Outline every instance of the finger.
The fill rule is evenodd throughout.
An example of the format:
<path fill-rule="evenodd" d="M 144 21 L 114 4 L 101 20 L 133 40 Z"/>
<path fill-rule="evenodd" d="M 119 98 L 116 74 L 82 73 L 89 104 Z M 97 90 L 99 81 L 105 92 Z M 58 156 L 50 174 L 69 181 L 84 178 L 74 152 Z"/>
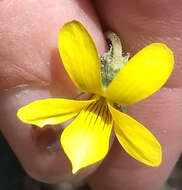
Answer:
<path fill-rule="evenodd" d="M 86 26 L 96 42 L 99 52 L 102 53 L 104 49 L 104 42 L 98 21 L 91 6 L 88 1 L 65 1 L 61 0 L 51 1 L 46 1 L 42 0 L 38 2 L 32 1 L 16 1 L 14 0 L 10 2 L 4 1 L 0 1 L 0 26 L 1 24 L 0 33 L 1 40 L 0 47 L 0 61 L 1 65 L 0 78 L 0 102 L 1 106 L 0 115 L 0 124 L 1 130 L 25 169 L 30 175 L 38 180 L 51 183 L 60 181 L 64 178 L 72 178 L 70 164 L 60 146 L 60 136 L 63 126 L 55 127 L 46 127 L 42 130 L 22 123 L 17 119 L 16 114 L 17 109 L 26 104 L 34 100 L 51 97 L 60 97 L 73 98 L 78 92 L 62 67 L 57 49 L 57 38 L 59 30 L 63 24 L 73 19 L 78 19 Z M 93 169 L 83 171 L 80 175 L 84 176 Z"/>
<path fill-rule="evenodd" d="M 130 157 L 122 148 L 120 144 L 116 140 L 112 147 L 111 151 L 104 161 L 101 167 L 94 174 L 90 176 L 89 180 L 94 190 L 95 189 L 117 189 L 134 189 L 139 190 L 147 186 L 147 189 L 152 190 L 156 190 L 160 188 L 166 180 L 173 167 L 181 153 L 181 137 L 182 139 L 181 130 L 181 123 L 182 121 L 181 116 L 182 106 L 181 99 L 182 91 L 177 89 L 170 90 L 168 89 L 164 89 L 154 95 L 150 98 L 142 102 L 137 104 L 130 107 L 129 111 L 129 115 L 130 115 L 143 124 L 156 136 L 162 146 L 163 150 L 163 157 L 162 164 L 158 168 L 154 168 L 146 166 Z"/>
<path fill-rule="evenodd" d="M 145 187 L 149 190 L 159 189 L 165 181 L 176 162 L 181 152 L 182 146 L 181 139 L 182 135 L 181 123 L 182 103 L 181 74 L 181 40 L 182 36 L 181 34 L 182 26 L 180 23 L 180 19 L 182 16 L 180 9 L 182 5 L 179 1 L 172 2 L 156 1 L 149 2 L 143 1 L 121 1 L 117 0 L 113 1 L 106 1 L 100 0 L 95 2 L 95 6 L 105 29 L 110 29 L 116 32 L 120 37 L 124 45 L 123 49 L 132 53 L 133 54 L 146 45 L 153 42 L 164 42 L 174 51 L 176 64 L 172 75 L 165 87 L 149 98 L 133 106 L 129 107 L 129 114 L 142 123 L 157 137 L 163 148 L 163 160 L 161 166 L 157 168 L 153 168 L 145 166 L 139 163 L 126 154 L 121 148 L 117 141 L 114 144 L 108 156 L 101 167 L 91 176 L 89 178 L 90 183 L 94 189 L 119 189 L 133 189 L 137 190 L 142 189 Z"/>
<path fill-rule="evenodd" d="M 181 75 L 182 69 L 180 65 L 181 61 L 181 44 L 182 36 L 181 32 L 182 28 L 181 21 L 181 13 L 182 3 L 177 0 L 175 0 L 172 2 L 168 2 L 161 0 L 156 2 L 154 1 L 147 2 L 143 0 L 139 2 L 130 0 L 126 2 L 124 1 L 115 0 L 111 2 L 107 0 L 108 1 L 98 0 L 100 1 L 95 1 L 97 12 L 105 29 L 110 29 L 115 32 L 120 36 L 122 42 L 123 48 L 125 52 L 130 52 L 133 54 L 148 44 L 155 42 L 163 42 L 167 44 L 175 53 L 175 59 L 176 63 L 174 71 L 172 76 L 168 82 L 168 87 L 177 87 L 181 86 L 182 82 Z"/>

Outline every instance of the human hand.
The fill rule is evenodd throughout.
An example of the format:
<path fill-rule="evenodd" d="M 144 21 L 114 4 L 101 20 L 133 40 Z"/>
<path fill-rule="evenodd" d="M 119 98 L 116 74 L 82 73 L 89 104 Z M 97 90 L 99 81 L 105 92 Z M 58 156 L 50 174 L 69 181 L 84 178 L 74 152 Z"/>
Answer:
<path fill-rule="evenodd" d="M 60 28 L 64 23 L 70 20 L 75 19 L 79 20 L 84 23 L 89 31 L 92 35 L 101 55 L 104 51 L 105 43 L 98 20 L 92 7 L 93 2 L 81 1 L 69 1 L 63 2 L 59 1 L 49 2 L 42 1 L 36 2 L 14 2 L 8 3 L 3 0 L 0 4 L 2 22 L 0 32 L 2 39 L 0 47 L 1 57 L 1 69 L 0 73 L 1 85 L 1 89 L 10 88 L 6 91 L 2 91 L 1 96 L 1 129 L 27 172 L 35 178 L 47 182 L 57 182 L 65 176 L 71 176 L 69 163 L 61 150 L 59 146 L 59 135 L 62 127 L 52 128 L 48 128 L 41 130 L 27 126 L 16 119 L 16 112 L 19 107 L 33 100 L 53 96 L 65 97 L 70 98 L 75 96 L 78 92 L 69 79 L 59 61 L 59 56 L 57 52 L 57 35 Z M 163 164 L 158 168 L 151 168 L 139 163 L 128 156 L 120 147 L 115 141 L 110 152 L 98 170 L 91 175 L 88 179 L 91 185 L 96 189 L 141 189 L 145 187 L 152 190 L 157 189 L 163 184 L 181 152 L 181 137 L 180 122 L 181 104 L 180 99 L 181 95 L 180 82 L 180 39 L 180 3 L 176 2 L 171 3 L 171 8 L 164 2 L 157 2 L 148 3 L 141 1 L 136 3 L 132 1 L 122 3 L 116 0 L 114 1 L 96 1 L 95 6 L 101 21 L 105 28 L 111 29 L 120 35 L 124 45 L 124 51 L 134 53 L 146 45 L 152 42 L 164 42 L 174 51 L 176 60 L 176 66 L 172 76 L 164 88 L 149 98 L 129 108 L 129 113 L 153 132 L 163 146 Z M 93 167 L 84 170 L 81 175 L 85 177 L 88 173 L 92 172 Z M 27 85 L 27 86 L 16 88 L 11 88 L 18 85 Z M 170 16 L 166 20 L 166 14 Z"/>

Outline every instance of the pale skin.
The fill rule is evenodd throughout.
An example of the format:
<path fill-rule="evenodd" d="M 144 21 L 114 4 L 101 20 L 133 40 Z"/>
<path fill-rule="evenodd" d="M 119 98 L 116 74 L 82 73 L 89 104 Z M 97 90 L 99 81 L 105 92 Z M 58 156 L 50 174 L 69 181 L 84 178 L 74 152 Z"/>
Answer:
<path fill-rule="evenodd" d="M 26 171 L 34 178 L 38 180 L 50 183 L 57 183 L 64 179 L 86 178 L 94 190 L 108 190 L 113 189 L 117 190 L 121 189 L 128 190 L 141 190 L 145 186 L 149 190 L 159 190 L 166 180 L 179 157 L 182 149 L 182 129 L 181 125 L 182 121 L 182 80 L 181 76 L 182 72 L 181 62 L 182 36 L 181 12 L 182 2 L 175 0 L 167 2 L 163 0 L 157 1 L 144 1 L 146 0 L 135 1 L 131 0 L 127 1 L 116 0 L 112 1 L 107 0 L 87 1 L 57 0 L 51 1 L 46 0 L 33 1 L 9 0 L 4 0 L 0 2 L 0 62 L 1 66 L 0 73 L 0 127 L 2 132 Z M 98 49 L 100 56 L 106 49 L 106 44 L 102 30 L 111 29 L 119 35 L 123 43 L 124 49 L 127 52 L 135 53 L 146 45 L 153 42 L 164 42 L 173 50 L 175 57 L 175 68 L 171 77 L 162 89 L 147 99 L 129 107 L 129 114 L 137 120 L 144 124 L 157 137 L 163 148 L 163 161 L 160 167 L 156 168 L 148 167 L 136 161 L 126 154 L 117 141 L 114 142 L 108 155 L 97 169 L 97 166 L 84 169 L 79 175 L 72 178 L 70 164 L 60 147 L 59 138 L 63 126 L 49 127 L 42 130 L 22 123 L 16 118 L 16 112 L 19 107 L 37 99 L 51 97 L 57 97 L 74 98 L 79 92 L 74 86 L 62 66 L 57 49 L 57 37 L 60 27 L 65 23 L 74 19 L 80 20 L 85 25 L 92 36 Z M 88 177 L 89 172 L 93 174 Z"/>

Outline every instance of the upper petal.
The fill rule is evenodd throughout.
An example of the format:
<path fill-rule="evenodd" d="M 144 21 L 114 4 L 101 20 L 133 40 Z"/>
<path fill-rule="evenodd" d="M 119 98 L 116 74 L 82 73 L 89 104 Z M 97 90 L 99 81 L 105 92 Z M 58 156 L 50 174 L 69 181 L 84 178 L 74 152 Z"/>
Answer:
<path fill-rule="evenodd" d="M 110 105 L 109 104 L 109 108 L 111 112 L 114 122 L 114 128 L 116 136 L 120 143 L 128 154 L 129 154 L 137 160 L 141 162 L 154 167 L 158 166 L 161 162 L 162 156 L 162 152 L 161 147 L 159 143 L 149 130 L 148 130 L 141 124 L 129 116 L 117 110 Z"/>
<path fill-rule="evenodd" d="M 152 94 L 160 88 L 166 82 L 172 71 L 174 62 L 173 54 L 171 50 L 165 45 L 160 43 L 154 43 L 147 46 L 140 51 L 132 58 L 128 61 L 116 76 L 108 87 L 106 91 L 104 96 L 113 101 L 125 106 L 139 101 L 147 97 Z"/>
<path fill-rule="evenodd" d="M 61 29 L 59 34 L 58 43 L 59 52 L 65 68 L 70 77 L 77 87 L 84 91 L 92 93 L 100 94 L 102 91 L 101 73 L 100 64 L 98 53 L 94 43 L 91 37 L 85 27 L 79 22 L 75 20 L 64 25 Z"/>
<path fill-rule="evenodd" d="M 66 154 L 72 163 L 73 173 L 76 173 L 80 169 L 84 167 L 88 166 L 97 162 L 104 158 L 108 151 L 109 147 L 109 141 L 112 125 L 112 119 L 106 103 L 103 99 L 91 104 L 83 109 L 73 122 L 63 131 L 61 138 L 61 143 Z"/>
<path fill-rule="evenodd" d="M 61 123 L 75 116 L 82 108 L 95 101 L 97 100 L 94 100 L 82 101 L 63 99 L 53 98 L 49 98 L 51 99 L 39 100 L 35 101 L 27 105 L 20 108 L 17 113 L 18 118 L 23 122 L 36 125 L 40 127 L 42 127 L 46 125 L 53 125 Z"/>

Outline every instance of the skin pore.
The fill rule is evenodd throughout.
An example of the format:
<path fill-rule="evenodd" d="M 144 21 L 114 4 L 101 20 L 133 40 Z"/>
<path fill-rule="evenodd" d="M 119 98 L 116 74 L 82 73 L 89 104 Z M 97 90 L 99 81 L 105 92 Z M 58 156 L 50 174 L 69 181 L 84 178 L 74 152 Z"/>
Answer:
<path fill-rule="evenodd" d="M 162 0 L 147 2 L 143 0 L 137 1 L 130 0 L 126 2 L 118 0 L 111 1 L 107 0 L 88 1 L 56 0 L 52 1 L 44 0 L 37 1 L 3 0 L 0 4 L 0 62 L 1 66 L 0 75 L 0 101 L 1 105 L 0 116 L 0 129 L 10 145 L 26 171 L 35 179 L 50 183 L 57 183 L 64 179 L 87 178 L 94 190 L 108 190 L 112 189 L 139 190 L 146 186 L 150 190 L 158 190 L 165 181 L 177 160 L 181 152 L 182 146 L 182 131 L 181 126 L 182 120 L 181 115 L 182 111 L 181 66 L 181 52 L 182 26 L 180 22 L 182 15 L 181 11 L 182 3 L 176 0 L 172 2 Z M 65 125 L 61 125 L 54 128 L 49 126 L 42 130 L 22 123 L 16 118 L 16 112 L 19 107 L 37 99 L 52 97 L 58 97 L 73 98 L 79 93 L 67 75 L 61 63 L 57 49 L 57 37 L 59 30 L 63 24 L 74 19 L 80 20 L 85 25 L 92 36 L 96 44 L 100 55 L 106 50 L 106 43 L 104 39 L 103 30 L 110 29 L 117 33 L 120 37 L 123 44 L 123 48 L 125 52 L 135 53 L 146 45 L 153 42 L 164 42 L 172 49 L 175 55 L 175 68 L 171 77 L 165 87 L 149 98 L 141 102 L 129 107 L 129 114 L 137 120 L 144 124 L 156 136 L 163 147 L 163 162 L 161 166 L 157 168 L 148 167 L 136 161 L 129 156 L 122 150 L 117 141 L 115 141 L 108 155 L 97 170 L 93 172 L 96 169 L 97 165 L 85 169 L 76 176 L 72 177 L 70 164 L 60 147 L 59 140 L 60 133 Z"/>

